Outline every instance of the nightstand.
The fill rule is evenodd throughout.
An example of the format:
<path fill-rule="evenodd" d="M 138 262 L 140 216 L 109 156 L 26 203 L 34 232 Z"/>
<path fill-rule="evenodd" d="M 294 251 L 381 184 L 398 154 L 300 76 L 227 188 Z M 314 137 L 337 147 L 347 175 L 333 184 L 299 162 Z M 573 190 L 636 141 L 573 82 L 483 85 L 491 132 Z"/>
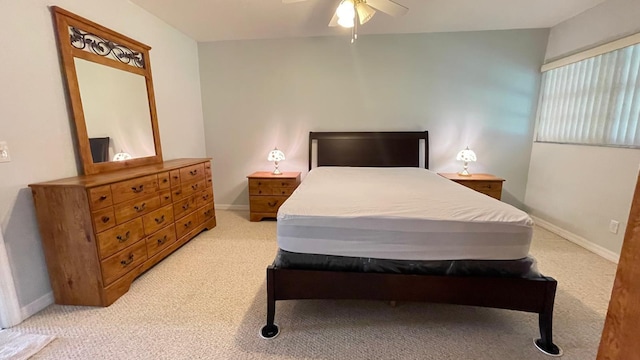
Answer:
<path fill-rule="evenodd" d="M 300 172 L 284 172 L 280 175 L 275 175 L 270 172 L 256 172 L 246 177 L 248 178 L 250 209 L 250 221 L 254 222 L 260 221 L 264 218 L 275 218 L 279 208 L 286 199 L 290 196 L 300 183 Z"/>
<path fill-rule="evenodd" d="M 499 200 L 501 199 L 502 185 L 505 180 L 490 174 L 473 174 L 469 176 L 463 176 L 456 173 L 438 173 L 439 175 L 472 189 L 485 194 Z"/>

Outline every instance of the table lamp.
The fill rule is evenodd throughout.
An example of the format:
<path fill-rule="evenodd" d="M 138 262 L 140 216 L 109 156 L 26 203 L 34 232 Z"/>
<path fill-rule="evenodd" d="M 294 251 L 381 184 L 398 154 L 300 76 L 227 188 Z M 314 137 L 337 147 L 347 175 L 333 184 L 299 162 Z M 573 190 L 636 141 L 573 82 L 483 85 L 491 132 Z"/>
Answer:
<path fill-rule="evenodd" d="M 276 175 L 280 175 L 283 173 L 279 170 L 278 165 L 279 161 L 285 160 L 285 156 L 284 153 L 276 148 L 273 149 L 275 150 L 270 151 L 270 152 L 267 159 L 269 161 L 273 161 L 275 165 L 275 168 L 272 174 Z"/>
<path fill-rule="evenodd" d="M 462 150 L 457 154 L 456 159 L 456 160 L 465 162 L 464 163 L 463 167 L 463 171 L 459 172 L 458 174 L 462 176 L 468 176 L 472 175 L 468 172 L 468 163 L 477 161 L 477 158 L 475 153 L 467 146 L 466 149 Z"/>

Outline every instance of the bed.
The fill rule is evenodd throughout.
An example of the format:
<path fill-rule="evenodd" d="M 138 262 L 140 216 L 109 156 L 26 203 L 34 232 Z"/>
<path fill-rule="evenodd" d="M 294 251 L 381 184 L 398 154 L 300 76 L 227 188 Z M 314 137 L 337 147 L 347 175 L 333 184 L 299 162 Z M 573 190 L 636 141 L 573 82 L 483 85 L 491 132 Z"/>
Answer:
<path fill-rule="evenodd" d="M 278 253 L 273 264 L 267 268 L 267 323 L 259 333 L 264 338 L 273 338 L 280 333 L 275 321 L 276 300 L 312 299 L 362 299 L 392 301 L 419 301 L 489 307 L 539 313 L 540 339 L 534 339 L 535 346 L 545 354 L 559 356 L 562 350 L 552 342 L 553 310 L 557 281 L 542 275 L 536 270 L 535 259 L 528 256 L 532 227 L 531 219 L 522 211 L 453 183 L 427 170 L 429 157 L 428 132 L 310 132 L 309 137 L 309 174 L 278 212 Z M 385 193 L 381 191 L 385 184 L 396 189 Z M 336 183 L 345 188 L 336 192 Z"/>

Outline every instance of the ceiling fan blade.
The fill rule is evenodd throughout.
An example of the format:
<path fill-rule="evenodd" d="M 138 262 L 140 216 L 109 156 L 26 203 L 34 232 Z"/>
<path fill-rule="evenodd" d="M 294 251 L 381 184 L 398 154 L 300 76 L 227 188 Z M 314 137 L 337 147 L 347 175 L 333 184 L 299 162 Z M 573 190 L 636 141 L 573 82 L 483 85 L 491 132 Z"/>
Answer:
<path fill-rule="evenodd" d="M 393 1 L 389 0 L 366 0 L 366 3 L 370 6 L 378 10 L 388 14 L 395 17 L 405 15 L 409 9 Z"/>
<path fill-rule="evenodd" d="M 330 27 L 334 27 L 338 26 L 338 18 L 337 13 L 334 13 L 334 14 L 328 25 Z"/>

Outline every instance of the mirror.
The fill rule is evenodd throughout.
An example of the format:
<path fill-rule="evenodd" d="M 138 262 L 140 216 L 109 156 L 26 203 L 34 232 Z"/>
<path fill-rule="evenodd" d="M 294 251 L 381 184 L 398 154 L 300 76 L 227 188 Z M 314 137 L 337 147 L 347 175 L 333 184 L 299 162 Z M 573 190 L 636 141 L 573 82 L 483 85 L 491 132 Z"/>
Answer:
<path fill-rule="evenodd" d="M 99 156 L 102 149 L 97 146 L 91 146 L 93 162 L 118 161 L 118 154 L 123 158 L 141 158 L 155 155 L 154 142 L 148 103 L 145 78 L 141 75 L 130 73 L 75 57 L 75 66 L 88 137 L 91 143 L 91 139 L 109 138 L 107 145 L 107 156 Z"/>
<path fill-rule="evenodd" d="M 162 162 L 162 158 L 149 58 L 150 47 L 58 7 L 52 7 L 56 23 L 59 49 L 62 59 L 76 130 L 78 149 L 85 175 Z"/>

